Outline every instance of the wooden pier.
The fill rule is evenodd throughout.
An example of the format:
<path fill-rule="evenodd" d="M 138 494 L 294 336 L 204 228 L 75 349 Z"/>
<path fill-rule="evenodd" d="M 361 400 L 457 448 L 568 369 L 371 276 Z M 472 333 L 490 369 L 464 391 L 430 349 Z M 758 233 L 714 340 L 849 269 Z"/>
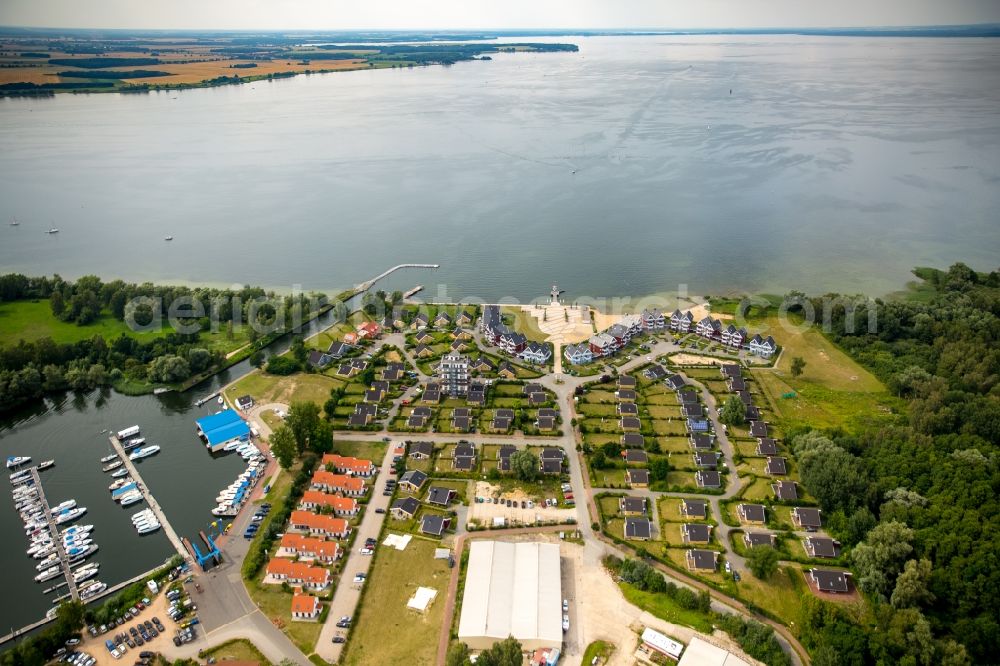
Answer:
<path fill-rule="evenodd" d="M 38 497 L 45 515 L 51 539 L 56 548 L 65 581 L 69 588 L 70 596 L 75 600 L 79 599 L 79 592 L 72 575 L 69 563 L 69 558 L 66 552 L 61 534 L 46 497 L 38 472 L 37 466 L 32 466 L 30 470 L 31 475 L 38 492 Z"/>
<path fill-rule="evenodd" d="M 437 264 L 404 263 L 406 264 L 400 264 L 389 269 L 371 279 L 356 286 L 356 291 L 366 291 L 372 287 L 375 283 L 396 271 L 406 268 L 424 268 L 437 269 L 441 265 Z"/>
<path fill-rule="evenodd" d="M 108 439 L 117 453 L 137 486 L 137 490 L 142 494 L 146 502 L 155 515 L 166 535 L 177 552 L 187 560 L 188 553 L 181 540 L 146 485 L 133 462 L 129 458 L 117 436 L 113 434 Z"/>

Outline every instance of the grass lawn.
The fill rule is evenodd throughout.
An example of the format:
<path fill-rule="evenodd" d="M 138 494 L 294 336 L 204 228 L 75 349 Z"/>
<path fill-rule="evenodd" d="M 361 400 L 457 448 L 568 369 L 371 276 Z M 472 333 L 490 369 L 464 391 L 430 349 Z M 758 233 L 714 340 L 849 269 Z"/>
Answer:
<path fill-rule="evenodd" d="M 707 615 L 695 610 L 684 609 L 665 594 L 652 593 L 639 590 L 627 583 L 619 582 L 619 586 L 627 601 L 659 618 L 672 623 L 691 627 L 700 632 L 710 634 L 712 630 L 712 624 L 710 619 Z"/>
<path fill-rule="evenodd" d="M 895 401 L 877 379 L 826 338 L 816 326 L 801 330 L 786 330 L 774 316 L 753 322 L 755 328 L 763 327 L 762 333 L 770 332 L 784 349 L 774 370 L 762 369 L 753 371 L 752 375 L 773 407 L 778 418 L 790 423 L 802 423 L 820 426 L 840 426 L 868 421 L 888 413 Z M 806 364 L 803 374 L 795 379 L 791 375 L 790 368 L 793 357 L 802 357 Z M 782 398 L 783 394 L 796 392 L 796 398 Z"/>
<path fill-rule="evenodd" d="M 377 549 L 357 620 L 341 663 L 353 665 L 368 664 L 394 664 L 429 665 L 435 662 L 438 636 L 443 619 L 447 587 L 450 571 L 446 560 L 434 560 L 433 555 L 437 542 L 414 538 L 403 552 L 388 548 Z M 407 602 L 419 586 L 434 588 L 439 594 L 424 614 L 406 608 Z"/>
<path fill-rule="evenodd" d="M 381 441 L 374 442 L 339 440 L 335 436 L 333 449 L 335 453 L 346 456 L 369 460 L 380 466 L 385 456 L 389 444 Z"/>
<path fill-rule="evenodd" d="M 110 340 L 124 333 L 144 342 L 163 336 L 169 331 L 166 326 L 162 331 L 138 333 L 132 332 L 124 322 L 115 319 L 105 311 L 95 322 L 83 326 L 58 320 L 52 313 L 49 300 L 27 301 L 29 300 L 0 303 L 0 345 L 15 345 L 19 340 L 34 341 L 44 337 L 50 337 L 57 343 L 72 343 L 98 335 Z"/>
<path fill-rule="evenodd" d="M 48 300 L 24 301 L 0 303 L 0 346 L 16 344 L 19 340 L 34 341 L 47 336 L 57 343 L 71 343 L 101 335 L 107 342 L 124 333 L 142 342 L 147 342 L 165 335 L 172 330 L 165 320 L 161 331 L 137 332 L 131 330 L 125 322 L 117 320 L 105 310 L 94 323 L 82 326 L 58 320 L 53 314 Z M 248 326 L 235 331 L 231 340 L 227 338 L 224 326 L 218 332 L 201 332 L 198 346 L 226 354 L 242 347 L 249 342 L 247 336 Z"/>
<path fill-rule="evenodd" d="M 210 657 L 218 661 L 230 660 L 245 661 L 255 661 L 264 666 L 271 666 L 271 664 L 261 652 L 247 639 L 234 639 L 220 644 L 213 648 L 201 652 L 199 656 L 206 659 Z"/>
<path fill-rule="evenodd" d="M 603 641 L 596 641 L 589 644 L 586 649 L 581 663 L 588 666 L 593 663 L 600 664 L 605 663 L 615 650 L 615 646 L 611 643 Z M 594 658 L 598 658 L 596 662 Z"/>
<path fill-rule="evenodd" d="M 242 378 L 225 391 L 226 396 L 231 402 L 240 396 L 250 394 L 258 405 L 276 402 L 289 405 L 297 401 L 309 401 L 322 405 L 330 396 L 330 389 L 344 384 L 340 381 L 324 375 L 301 373 L 285 376 L 270 375 L 262 371 L 255 371 Z"/>
<path fill-rule="evenodd" d="M 801 622 L 802 593 L 808 594 L 806 583 L 800 570 L 793 566 L 782 567 L 769 579 L 762 581 L 750 574 L 743 575 L 737 587 L 740 597 L 766 610 L 780 618 L 794 634 L 798 635 Z"/>
<path fill-rule="evenodd" d="M 543 342 L 549 337 L 540 329 L 536 318 L 521 310 L 520 306 L 503 306 L 500 313 L 505 317 L 509 316 L 513 318 L 512 328 L 526 336 L 529 340 Z"/>

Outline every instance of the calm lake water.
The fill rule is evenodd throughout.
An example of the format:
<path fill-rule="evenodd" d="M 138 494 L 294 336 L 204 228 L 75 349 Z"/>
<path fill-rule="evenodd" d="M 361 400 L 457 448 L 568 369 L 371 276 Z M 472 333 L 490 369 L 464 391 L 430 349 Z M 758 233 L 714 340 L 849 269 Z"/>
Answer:
<path fill-rule="evenodd" d="M 0 228 L 0 270 L 160 280 L 334 289 L 356 283 L 400 262 L 440 262 L 440 271 L 404 271 L 385 283 L 387 288 L 426 284 L 431 298 L 531 299 L 557 282 L 573 296 L 647 295 L 689 284 L 691 292 L 833 290 L 882 293 L 901 287 L 913 266 L 965 261 L 981 269 L 994 268 L 1000 255 L 1000 40 L 727 36 L 563 38 L 580 45 L 579 54 L 499 54 L 491 61 L 425 68 L 329 74 L 222 88 L 128 96 L 99 95 L 0 100 L 0 218 L 18 216 L 22 226 Z M 53 237 L 41 232 L 52 225 L 62 230 Z"/>

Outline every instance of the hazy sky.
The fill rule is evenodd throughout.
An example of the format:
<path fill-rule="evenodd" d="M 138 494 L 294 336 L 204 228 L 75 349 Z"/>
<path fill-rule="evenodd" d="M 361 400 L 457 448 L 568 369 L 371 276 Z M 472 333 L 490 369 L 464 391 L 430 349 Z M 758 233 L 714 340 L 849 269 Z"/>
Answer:
<path fill-rule="evenodd" d="M 0 0 L 0 25 L 55 27 L 181 29 L 334 29 L 615 28 L 698 28 L 866 26 L 952 24 L 1000 22 L 1000 0 L 542 0 Z"/>

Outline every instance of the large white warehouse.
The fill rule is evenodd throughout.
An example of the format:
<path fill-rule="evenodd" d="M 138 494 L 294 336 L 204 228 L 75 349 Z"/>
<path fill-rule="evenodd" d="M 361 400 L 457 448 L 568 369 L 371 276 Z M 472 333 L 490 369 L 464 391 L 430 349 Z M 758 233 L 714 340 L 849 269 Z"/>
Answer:
<path fill-rule="evenodd" d="M 494 643 L 513 635 L 527 650 L 550 647 L 560 647 L 562 642 L 562 602 L 559 545 L 533 542 L 472 541 L 458 633 L 458 638 L 474 650 L 487 649 Z"/>

